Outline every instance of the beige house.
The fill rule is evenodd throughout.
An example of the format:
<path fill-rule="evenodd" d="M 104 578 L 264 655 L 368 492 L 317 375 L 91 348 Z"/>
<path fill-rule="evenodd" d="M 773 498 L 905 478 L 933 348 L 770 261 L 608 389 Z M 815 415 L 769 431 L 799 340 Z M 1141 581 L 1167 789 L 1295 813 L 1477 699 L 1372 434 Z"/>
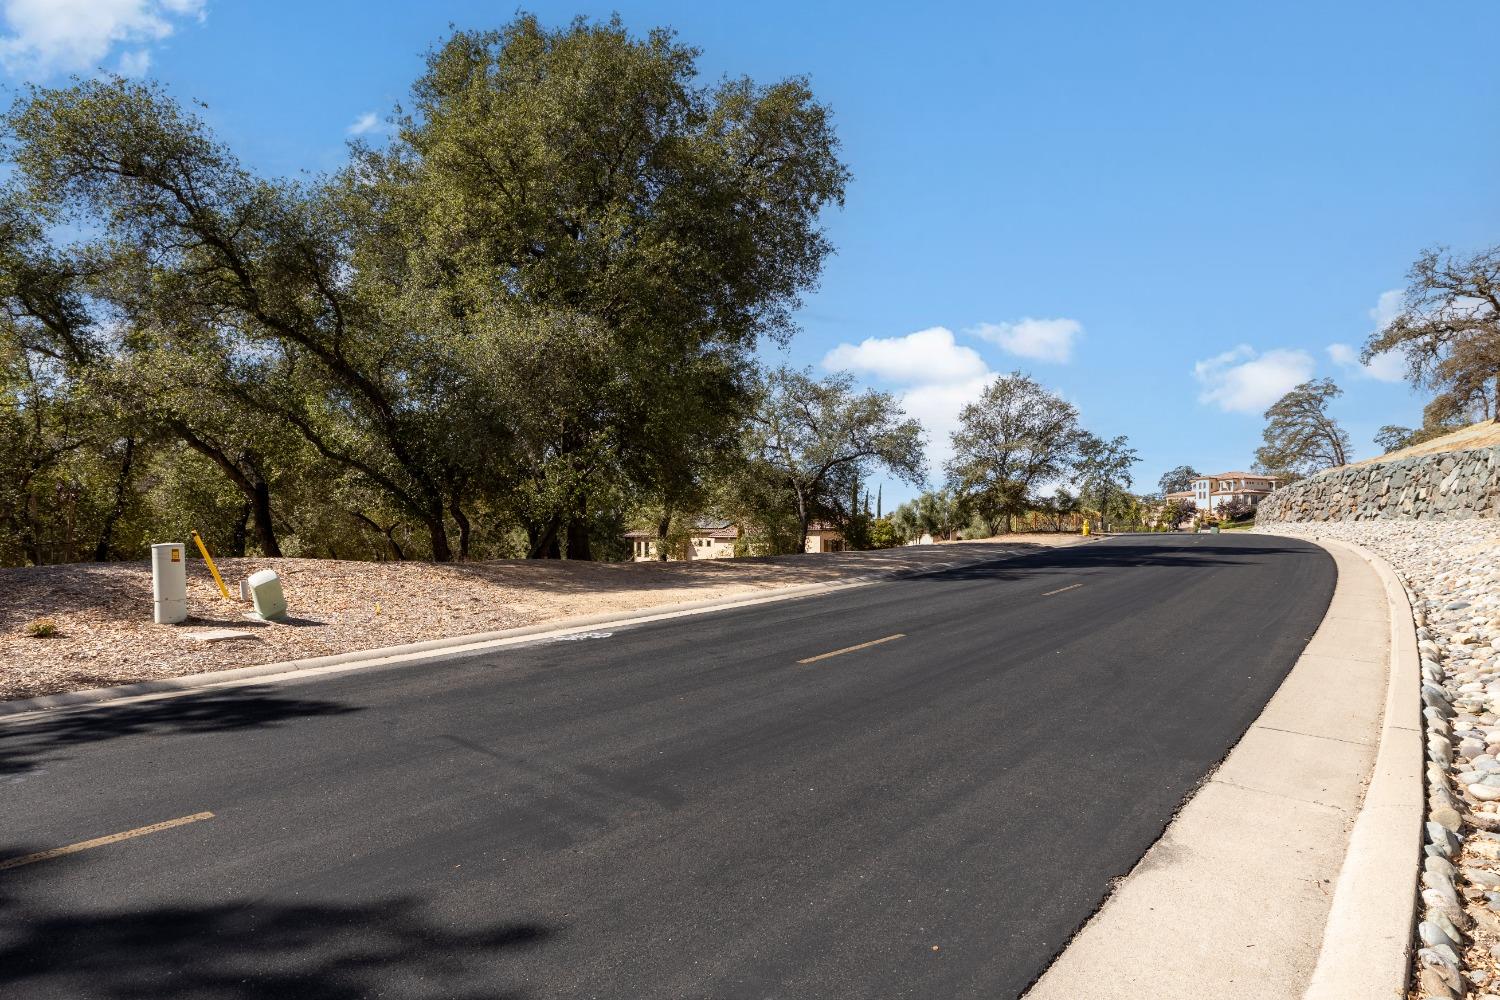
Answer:
<path fill-rule="evenodd" d="M 845 551 L 845 541 L 840 531 L 833 525 L 823 522 L 811 522 L 808 527 L 805 549 L 806 553 L 820 553 Z"/>
<path fill-rule="evenodd" d="M 699 520 L 690 534 L 686 557 L 690 560 L 732 558 L 740 532 L 738 526 L 729 521 L 717 520 Z M 632 561 L 652 561 L 658 558 L 656 533 L 638 530 L 625 533 L 624 537 L 632 543 Z M 677 558 L 669 555 L 669 559 Z"/>
<path fill-rule="evenodd" d="M 1230 471 L 1211 476 L 1201 476 L 1191 483 L 1191 497 L 1200 512 L 1213 512 L 1237 499 L 1252 508 L 1276 489 L 1278 481 L 1275 477 L 1240 471 Z"/>

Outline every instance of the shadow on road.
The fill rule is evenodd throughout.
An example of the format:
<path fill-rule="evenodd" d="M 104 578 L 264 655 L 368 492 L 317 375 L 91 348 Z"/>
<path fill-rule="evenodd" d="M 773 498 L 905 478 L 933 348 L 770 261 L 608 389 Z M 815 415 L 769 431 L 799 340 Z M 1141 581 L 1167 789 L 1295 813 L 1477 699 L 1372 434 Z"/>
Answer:
<path fill-rule="evenodd" d="M 68 747 L 121 737 L 148 734 L 213 733 L 271 726 L 291 719 L 345 714 L 359 709 L 324 700 L 288 697 L 270 686 L 252 686 L 221 692 L 187 694 L 157 701 L 78 712 L 60 712 L 56 718 L 0 725 L 0 774 L 12 774 L 32 769 L 44 761 L 63 756 Z"/>
<path fill-rule="evenodd" d="M 538 947 L 560 932 L 558 928 L 530 922 L 501 922 L 462 930 L 430 919 L 417 899 L 401 897 L 360 904 L 250 902 L 242 904 L 187 905 L 37 914 L 18 914 L 12 900 L 0 899 L 0 995 L 18 1000 L 24 997 L 93 997 L 126 1000 L 168 998 L 353 1000 L 373 996 L 467 1000 L 523 1000 L 527 992 L 504 986 L 508 962 L 518 951 Z"/>
<path fill-rule="evenodd" d="M 934 580 L 1014 580 L 1033 575 L 1040 569 L 1071 572 L 1111 568 L 1149 567 L 1172 567 L 1186 569 L 1231 565 L 1247 565 L 1268 556 L 1329 558 L 1326 553 L 1314 546 L 1265 541 L 1245 544 L 1193 543 L 1187 537 L 1177 543 L 1132 541 L 1119 544 L 1095 544 L 1045 550 L 1000 562 L 982 563 L 938 572 L 923 578 Z"/>

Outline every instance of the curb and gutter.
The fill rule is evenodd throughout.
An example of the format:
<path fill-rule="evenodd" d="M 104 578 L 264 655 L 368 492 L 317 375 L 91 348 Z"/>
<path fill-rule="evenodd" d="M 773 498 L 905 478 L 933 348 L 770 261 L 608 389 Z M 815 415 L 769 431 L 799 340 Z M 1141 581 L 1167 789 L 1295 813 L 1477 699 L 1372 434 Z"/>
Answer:
<path fill-rule="evenodd" d="M 1404 588 L 1387 562 L 1360 546 L 1339 540 L 1311 538 L 1340 564 L 1334 599 L 1318 632 L 1256 722 L 1102 907 L 1027 994 L 1028 1000 L 1077 997 L 1287 996 L 1294 979 L 1305 1000 L 1405 997 L 1409 980 L 1424 811 L 1419 659 L 1411 608 Z M 712 599 L 577 617 L 503 630 L 0 703 L 0 722 L 35 718 L 52 709 L 168 698 L 188 692 L 422 661 L 573 634 L 602 626 L 619 627 L 833 593 L 888 580 L 916 577 L 1032 554 L 1025 551 Z M 1234 978 L 1247 972 L 1244 938 L 1226 934 L 1199 943 L 1185 938 L 1224 929 L 1204 923 L 1192 903 L 1210 880 L 1227 876 L 1236 908 L 1228 927 L 1248 934 L 1285 921 L 1289 898 L 1273 881 L 1220 870 L 1194 871 L 1194 857 L 1222 864 L 1212 847 L 1219 840 L 1236 852 L 1280 850 L 1277 862 L 1295 882 L 1308 882 L 1305 855 L 1321 855 L 1333 897 L 1292 966 L 1253 982 Z M 1296 723 L 1326 713 L 1327 705 L 1307 704 L 1327 679 L 1371 662 L 1356 647 L 1368 641 L 1379 618 L 1383 693 L 1365 704 L 1367 740 L 1347 739 Z M 1287 737 L 1354 745 L 1371 757 L 1367 784 L 1346 808 L 1330 802 L 1317 780 L 1348 781 L 1327 755 L 1337 747 L 1287 755 Z M 1332 813 L 1292 829 L 1304 842 L 1274 844 L 1248 822 L 1245 808 Z M 1350 597 L 1347 573 L 1364 566 L 1379 586 Z M 1265 801 L 1208 801 L 1229 789 L 1278 797 Z M 1330 818 L 1346 842 L 1340 860 L 1327 857 Z M 1190 917 L 1186 937 L 1169 924 L 1173 915 Z M 1359 606 L 1335 614 L 1341 591 Z M 1287 956 L 1262 952 L 1253 959 L 1287 964 Z M 1166 954 L 1141 944 L 1166 940 Z"/>
<path fill-rule="evenodd" d="M 180 676 L 176 677 L 0 702 L 0 722 L 51 710 L 105 703 L 131 703 L 175 696 L 195 690 L 242 686 L 248 683 L 307 677 L 401 663 L 410 663 L 563 636 L 602 626 L 625 627 L 675 618 L 828 594 L 891 580 L 912 578 L 1035 554 L 1039 549 L 1028 549 L 922 566 L 868 573 L 837 580 L 787 586 L 715 598 L 565 618 L 506 629 Z"/>
<path fill-rule="evenodd" d="M 1415 630 L 1404 588 L 1380 557 L 1349 543 L 1314 539 L 1336 562 L 1339 577 L 1325 619 L 1274 696 L 1223 762 L 1189 798 L 1163 834 L 1026 994 L 1028 1000 L 1234 997 L 1241 1000 L 1404 998 L 1414 927 L 1424 799 Z"/>
<path fill-rule="evenodd" d="M 1324 547 L 1338 546 L 1355 552 L 1372 566 L 1383 584 L 1390 610 L 1390 675 L 1375 766 L 1335 890 L 1321 948 L 1304 1000 L 1345 1000 L 1350 997 L 1397 998 L 1407 996 L 1424 819 L 1423 752 L 1419 660 L 1413 616 L 1406 592 L 1389 563 L 1362 547 L 1345 541 L 1315 540 Z"/>

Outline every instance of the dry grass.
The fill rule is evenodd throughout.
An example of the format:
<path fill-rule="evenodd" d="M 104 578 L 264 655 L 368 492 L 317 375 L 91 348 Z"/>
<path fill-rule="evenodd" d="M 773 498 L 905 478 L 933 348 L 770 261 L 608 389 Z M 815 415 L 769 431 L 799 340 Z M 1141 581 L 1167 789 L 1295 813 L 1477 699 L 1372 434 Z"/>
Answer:
<path fill-rule="evenodd" d="M 80 564 L 0 570 L 0 701 L 489 631 L 581 615 L 750 593 L 768 588 L 843 578 L 874 570 L 916 566 L 995 551 L 987 542 L 829 555 L 673 563 L 599 563 L 500 561 L 452 565 L 281 559 L 222 559 L 219 567 L 229 585 L 257 570 L 271 568 L 281 576 L 293 620 L 287 625 L 245 620 L 248 604 L 223 601 L 201 560 L 189 560 L 189 620 L 179 627 L 153 624 L 149 563 Z M 226 626 L 251 632 L 249 639 L 215 643 L 195 642 L 189 634 Z M 1011 536 L 996 542 L 1053 545 L 1073 543 L 1073 536 Z M 26 626 L 40 617 L 55 623 L 56 634 L 42 642 L 27 636 Z"/>
<path fill-rule="evenodd" d="M 1352 463 L 1352 467 L 1436 453 L 1500 446 L 1500 422 L 1487 420 L 1434 439 L 1380 456 Z"/>

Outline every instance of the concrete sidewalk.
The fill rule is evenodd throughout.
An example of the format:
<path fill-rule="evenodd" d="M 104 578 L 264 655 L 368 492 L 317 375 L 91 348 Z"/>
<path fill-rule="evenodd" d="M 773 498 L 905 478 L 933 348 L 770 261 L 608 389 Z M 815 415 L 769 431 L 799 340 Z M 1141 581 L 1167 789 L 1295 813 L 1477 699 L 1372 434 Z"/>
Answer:
<path fill-rule="evenodd" d="M 1392 626 L 1387 589 L 1377 572 L 1352 546 L 1326 545 L 1338 565 L 1338 583 L 1324 622 L 1261 716 L 1108 901 L 1028 993 L 1030 1000 L 1217 998 L 1281 1000 L 1302 995 L 1313 976 L 1340 873 L 1377 759 L 1387 698 Z M 1416 781 L 1397 787 L 1402 811 L 1381 821 L 1412 826 L 1409 864 L 1414 875 L 1420 832 L 1420 755 L 1410 762 Z M 1399 894 L 1400 871 L 1390 871 L 1392 899 Z"/>

